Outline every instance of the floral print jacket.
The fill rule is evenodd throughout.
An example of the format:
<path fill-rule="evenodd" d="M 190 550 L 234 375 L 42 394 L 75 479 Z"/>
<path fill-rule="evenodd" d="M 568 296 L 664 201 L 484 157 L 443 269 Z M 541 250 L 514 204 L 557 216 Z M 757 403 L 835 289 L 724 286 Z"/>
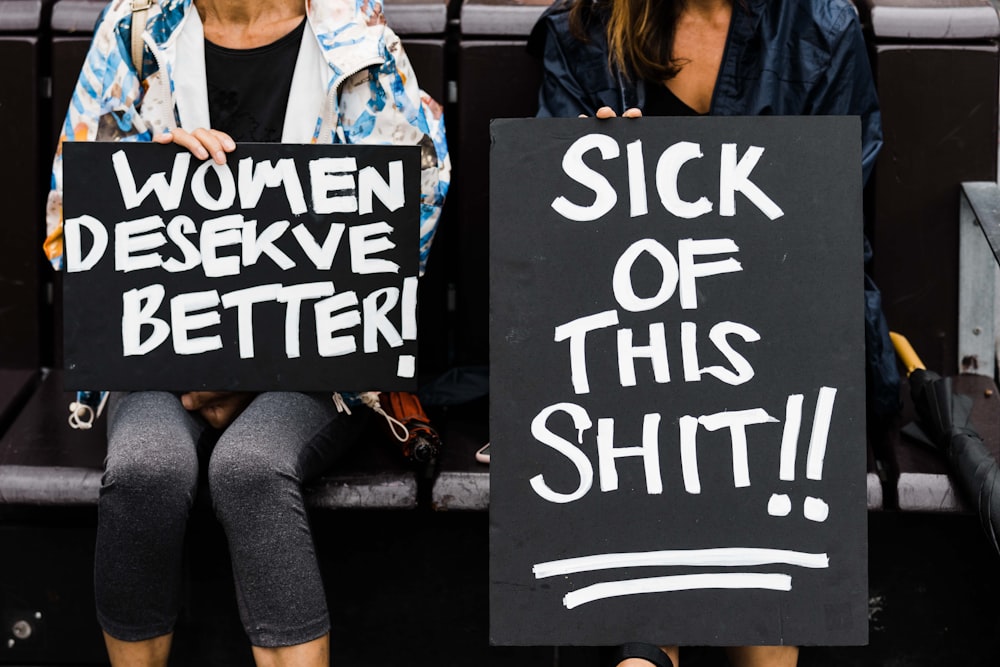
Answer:
<path fill-rule="evenodd" d="M 305 0 L 308 24 L 297 62 L 282 141 L 294 143 L 351 143 L 417 145 L 422 147 L 420 254 L 422 273 L 450 180 L 450 164 L 441 107 L 418 87 L 416 77 L 397 35 L 386 25 L 380 0 Z M 209 126 L 200 19 L 192 0 L 159 0 L 151 6 L 143 33 L 144 57 L 138 72 L 130 57 L 132 21 L 131 0 L 113 0 L 101 15 L 62 128 L 58 150 L 54 160 L 46 217 L 47 223 L 46 254 L 56 269 L 62 269 L 62 143 L 66 141 L 150 141 L 153 136 L 178 126 L 190 130 Z"/>
<path fill-rule="evenodd" d="M 441 106 L 418 87 L 416 77 L 398 36 L 386 25 L 380 0 L 305 0 L 307 23 L 293 77 L 282 140 L 288 143 L 323 143 L 420 145 L 421 150 L 420 273 L 424 267 L 450 180 L 450 163 Z M 155 0 L 147 12 L 142 37 L 144 48 L 142 61 L 137 68 L 131 58 L 132 0 L 113 0 L 102 12 L 67 112 L 54 161 L 46 214 L 47 230 L 44 251 L 55 269 L 63 268 L 62 201 L 62 143 L 68 141 L 151 141 L 153 136 L 176 127 L 192 130 L 210 126 L 204 68 L 203 28 L 193 0 Z M 73 421 L 86 429 L 103 406 L 107 392 L 79 392 L 77 402 L 70 406 Z M 343 395 L 349 404 L 359 404 L 359 395 Z"/>

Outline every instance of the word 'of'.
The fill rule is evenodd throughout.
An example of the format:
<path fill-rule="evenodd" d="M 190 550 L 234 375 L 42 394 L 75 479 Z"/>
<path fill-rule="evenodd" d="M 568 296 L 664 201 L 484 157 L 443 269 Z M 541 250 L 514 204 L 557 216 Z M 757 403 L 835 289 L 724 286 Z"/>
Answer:
<path fill-rule="evenodd" d="M 747 426 L 779 422 L 762 408 L 727 411 L 695 417 L 686 414 L 678 419 L 681 467 L 685 491 L 690 494 L 701 494 L 697 447 L 697 432 L 700 427 L 710 431 L 728 429 L 732 448 L 734 487 L 741 488 L 750 486 L 748 455 Z M 549 487 L 541 473 L 529 480 L 532 489 L 544 500 L 554 503 L 569 503 L 584 497 L 593 487 L 594 469 L 588 456 L 577 445 L 552 431 L 547 423 L 554 414 L 561 413 L 570 417 L 577 432 L 577 444 L 582 445 L 585 432 L 594 425 L 586 409 L 574 403 L 562 402 L 543 408 L 531 422 L 531 432 L 534 439 L 561 454 L 575 466 L 579 481 L 575 490 L 565 493 L 556 491 Z M 617 491 L 619 487 L 617 459 L 636 457 L 642 459 L 647 493 L 653 495 L 661 494 L 663 490 L 660 462 L 659 437 L 660 413 L 644 414 L 641 445 L 617 448 L 614 437 L 615 419 L 607 418 L 597 419 L 596 445 L 601 492 Z M 807 457 L 806 470 L 808 479 L 821 480 L 836 388 L 822 387 L 819 393 Z M 788 465 L 794 470 L 794 449 L 799 437 L 801 418 L 801 394 L 789 396 L 782 439 L 782 474 L 786 474 Z M 806 512 L 807 518 L 822 520 L 816 512 Z"/>
<path fill-rule="evenodd" d="M 240 357 L 245 359 L 254 357 L 253 313 L 255 304 L 280 303 L 285 305 L 285 355 L 289 358 L 300 357 L 300 322 L 303 302 L 316 300 L 313 305 L 317 349 L 320 357 L 333 357 L 354 353 L 358 348 L 355 335 L 335 335 L 363 324 L 362 348 L 365 353 L 377 353 L 380 334 L 390 348 L 401 347 L 404 340 L 416 340 L 417 277 L 406 277 L 401 288 L 389 287 L 378 289 L 360 300 L 354 291 L 336 292 L 332 281 L 286 285 L 270 284 L 232 291 L 221 295 L 215 290 L 181 294 L 169 300 L 170 322 L 156 316 L 165 296 L 164 286 L 156 284 L 123 293 L 122 338 L 124 356 L 142 356 L 154 350 L 171 337 L 175 354 L 190 355 L 205 353 L 223 348 L 223 336 L 216 334 L 193 337 L 192 333 L 219 325 L 222 321 L 218 308 L 235 309 Z M 396 328 L 387 316 L 399 306 L 401 313 L 401 331 Z M 151 328 L 144 338 L 143 328 Z"/>
<path fill-rule="evenodd" d="M 584 155 L 596 149 L 604 162 L 618 158 L 621 152 L 618 142 L 610 136 L 599 134 L 589 134 L 575 141 L 564 154 L 562 164 L 564 172 L 571 178 L 594 193 L 594 201 L 584 206 L 570 201 L 564 196 L 558 196 L 551 204 L 552 208 L 563 217 L 575 221 L 594 221 L 609 213 L 618 202 L 618 193 L 605 176 L 589 167 L 584 161 Z M 721 147 L 721 159 L 719 181 L 719 215 L 730 217 L 736 215 L 735 194 L 739 191 L 772 221 L 784 215 L 782 209 L 748 178 L 764 152 L 764 148 L 752 146 L 737 160 L 737 145 L 723 143 Z M 704 157 L 699 143 L 680 141 L 666 148 L 659 157 L 655 172 L 655 185 L 663 207 L 677 218 L 692 219 L 711 213 L 714 204 L 704 196 L 693 202 L 683 200 L 678 191 L 678 181 L 681 169 L 687 162 Z M 636 140 L 626 145 L 626 167 L 628 174 L 630 205 L 630 218 L 648 214 L 644 155 L 641 140 Z"/>

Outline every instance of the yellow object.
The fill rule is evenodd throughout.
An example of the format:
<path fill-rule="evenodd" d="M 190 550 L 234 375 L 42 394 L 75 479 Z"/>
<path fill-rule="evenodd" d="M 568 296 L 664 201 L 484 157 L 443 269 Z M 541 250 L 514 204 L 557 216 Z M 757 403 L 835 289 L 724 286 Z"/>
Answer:
<path fill-rule="evenodd" d="M 63 244 L 62 229 L 60 226 L 50 234 L 46 240 L 43 247 L 46 255 L 50 261 L 63 255 Z"/>
<path fill-rule="evenodd" d="M 907 375 L 918 369 L 923 370 L 927 369 L 907 339 L 902 335 L 895 332 L 890 332 L 889 335 L 895 349 L 897 355 L 905 367 Z"/>

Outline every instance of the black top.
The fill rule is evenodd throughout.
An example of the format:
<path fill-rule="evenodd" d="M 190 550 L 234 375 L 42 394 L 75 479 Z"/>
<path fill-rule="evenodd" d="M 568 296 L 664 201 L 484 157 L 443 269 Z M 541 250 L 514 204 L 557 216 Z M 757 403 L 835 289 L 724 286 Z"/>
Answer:
<path fill-rule="evenodd" d="M 291 83 L 305 24 L 305 19 L 290 33 L 269 45 L 251 49 L 240 50 L 225 48 L 205 41 L 205 59 L 211 127 L 227 133 L 237 142 L 280 142 Z"/>
<path fill-rule="evenodd" d="M 694 116 L 701 115 L 682 101 L 665 85 L 651 82 L 646 83 L 646 102 L 642 111 L 644 116 Z"/>

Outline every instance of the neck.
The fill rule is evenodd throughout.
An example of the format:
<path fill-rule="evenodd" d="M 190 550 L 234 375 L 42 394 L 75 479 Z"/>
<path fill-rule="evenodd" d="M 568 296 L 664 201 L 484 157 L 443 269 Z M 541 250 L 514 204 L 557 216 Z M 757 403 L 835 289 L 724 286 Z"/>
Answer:
<path fill-rule="evenodd" d="M 243 0 L 195 0 L 196 7 L 203 21 L 210 21 L 230 25 L 252 25 L 258 22 L 280 20 L 303 15 L 306 3 L 302 0 L 257 0 L 250 2 Z"/>
<path fill-rule="evenodd" d="M 731 12 L 733 5 L 733 0 L 684 0 L 682 13 L 698 15 L 709 17 L 721 14 L 727 14 Z"/>

